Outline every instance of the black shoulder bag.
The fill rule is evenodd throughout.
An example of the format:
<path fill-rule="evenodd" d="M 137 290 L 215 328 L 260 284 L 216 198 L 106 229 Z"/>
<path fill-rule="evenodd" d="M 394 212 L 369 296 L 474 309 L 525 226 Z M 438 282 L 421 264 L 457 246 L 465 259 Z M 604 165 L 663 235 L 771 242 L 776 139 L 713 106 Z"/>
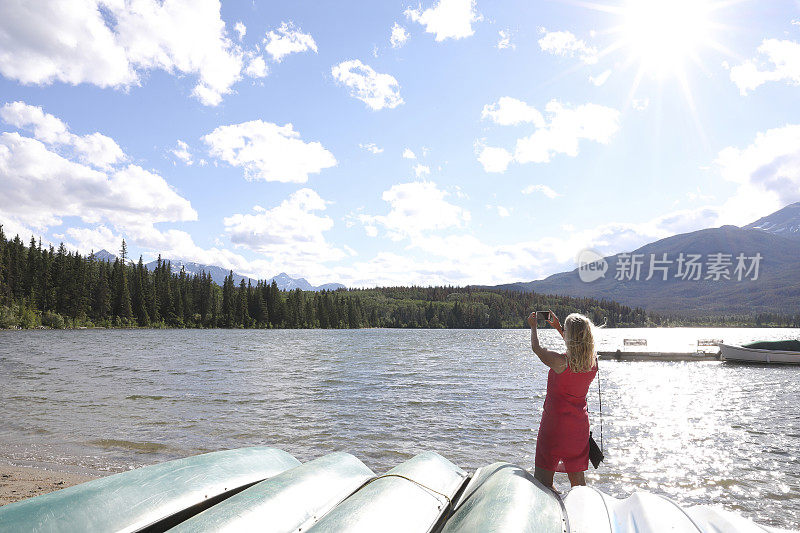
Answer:
<path fill-rule="evenodd" d="M 597 469 L 599 465 L 604 459 L 604 454 L 602 450 L 603 443 L 602 424 L 602 407 L 601 388 L 599 366 L 599 359 L 597 363 L 598 370 L 597 374 L 598 386 L 598 391 L 600 414 L 600 431 L 601 445 L 599 448 L 592 436 L 592 432 L 590 430 L 589 443 L 589 458 L 594 468 Z"/>

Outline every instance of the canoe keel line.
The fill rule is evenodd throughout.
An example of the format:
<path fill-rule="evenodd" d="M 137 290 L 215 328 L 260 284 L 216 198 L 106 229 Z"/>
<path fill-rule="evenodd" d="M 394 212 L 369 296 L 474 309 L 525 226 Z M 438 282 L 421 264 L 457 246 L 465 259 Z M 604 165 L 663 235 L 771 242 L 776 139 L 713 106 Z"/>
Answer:
<path fill-rule="evenodd" d="M 0 532 L 197 532 L 340 533 L 530 533 L 715 532 L 776 532 L 781 531 L 758 525 L 734 513 L 706 506 L 683 508 L 665 497 L 640 491 L 620 500 L 591 487 L 577 487 L 563 498 L 540 484 L 523 468 L 503 461 L 480 468 L 471 476 L 436 452 L 421 453 L 379 476 L 355 457 L 339 451 L 302 464 L 288 453 L 266 446 L 208 453 L 128 471 L 0 507 Z"/>

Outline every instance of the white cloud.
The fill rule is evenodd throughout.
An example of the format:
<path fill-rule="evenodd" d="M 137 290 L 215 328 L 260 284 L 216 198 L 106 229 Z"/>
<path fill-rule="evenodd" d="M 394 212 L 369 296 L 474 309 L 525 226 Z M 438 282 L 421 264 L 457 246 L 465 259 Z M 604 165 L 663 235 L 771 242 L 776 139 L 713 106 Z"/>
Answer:
<path fill-rule="evenodd" d="M 409 148 L 405 148 L 403 152 L 402 157 L 408 159 L 416 159 L 416 156 L 413 151 L 412 152 Z"/>
<path fill-rule="evenodd" d="M 597 76 L 590 76 L 589 79 L 592 84 L 598 87 L 604 85 L 610 76 L 612 70 L 608 69 L 603 72 Z"/>
<path fill-rule="evenodd" d="M 791 22 L 791 24 L 796 26 L 800 26 L 800 19 L 793 19 Z"/>
<path fill-rule="evenodd" d="M 542 127 L 546 124 L 541 113 L 533 107 L 522 101 L 511 97 L 503 96 L 496 103 L 484 105 L 481 116 L 484 119 L 489 119 L 500 125 L 514 125 L 524 123 L 532 123 L 537 127 Z"/>
<path fill-rule="evenodd" d="M 255 180 L 302 183 L 307 181 L 309 174 L 318 173 L 323 169 L 335 166 L 337 162 L 333 155 L 318 142 L 304 142 L 290 123 L 282 126 L 260 120 L 255 120 L 243 123 L 217 127 L 214 131 L 203 137 L 204 142 L 210 146 L 209 154 L 234 166 L 243 168 L 246 179 Z"/>
<path fill-rule="evenodd" d="M 123 151 L 113 139 L 99 133 L 95 133 L 81 136 L 71 133 L 65 123 L 53 115 L 44 112 L 42 108 L 37 106 L 32 106 L 20 101 L 5 104 L 0 110 L 0 116 L 7 123 L 17 128 L 29 130 L 33 132 L 35 138 L 49 145 L 67 148 L 72 150 L 79 161 L 106 170 L 125 159 Z"/>
<path fill-rule="evenodd" d="M 518 163 L 527 163 L 531 162 L 544 163 L 548 162 L 557 154 L 565 154 L 572 157 L 578 156 L 580 140 L 588 140 L 607 144 L 619 128 L 619 111 L 595 104 L 584 104 L 574 108 L 566 106 L 555 100 L 551 100 L 545 107 L 546 118 L 534 108 L 521 101 L 504 96 L 497 103 L 485 106 L 481 116 L 490 118 L 499 124 L 512 125 L 521 122 L 532 122 L 537 129 L 530 135 L 517 140 L 513 158 L 507 149 L 496 147 L 486 147 L 483 140 L 476 142 L 479 161 L 487 172 L 504 172 L 512 160 Z"/>
<path fill-rule="evenodd" d="M 268 31 L 263 41 L 264 45 L 264 50 L 271 56 L 274 61 L 280 62 L 286 56 L 293 53 L 299 53 L 311 50 L 317 53 L 318 49 L 316 43 L 310 34 L 306 34 L 296 28 L 292 22 L 282 22 L 277 31 Z"/>
<path fill-rule="evenodd" d="M 543 27 L 540 31 L 545 35 L 538 42 L 542 50 L 551 54 L 566 57 L 573 57 L 577 56 L 583 63 L 589 65 L 596 64 L 598 60 L 598 53 L 596 48 L 589 46 L 570 32 L 566 31 L 547 32 Z"/>
<path fill-rule="evenodd" d="M 539 279 L 556 272 L 575 269 L 575 258 L 580 250 L 587 248 L 595 249 L 606 255 L 635 249 L 649 242 L 678 233 L 711 227 L 717 222 L 718 212 L 715 208 L 702 207 L 697 209 L 672 212 L 647 220 L 620 223 L 616 222 L 581 230 L 569 228 L 562 234 L 502 245 L 489 245 L 470 234 L 439 235 L 419 232 L 415 235 L 403 255 L 382 251 L 369 260 L 356 263 L 351 267 L 337 267 L 335 277 L 349 286 L 395 285 L 490 284 Z"/>
<path fill-rule="evenodd" d="M 372 153 L 373 154 L 378 154 L 383 152 L 384 150 L 383 149 L 378 147 L 375 143 L 367 143 L 365 144 L 361 143 L 360 142 L 359 147 L 368 151 Z"/>
<path fill-rule="evenodd" d="M 393 25 L 391 30 L 390 43 L 393 48 L 400 48 L 408 41 L 409 35 L 405 28 L 401 26 L 396 22 Z"/>
<path fill-rule="evenodd" d="M 404 102 L 399 93 L 399 85 L 396 79 L 388 74 L 380 74 L 376 72 L 369 66 L 364 64 L 359 60 L 348 60 L 332 67 L 332 74 L 336 81 L 350 88 L 350 95 L 364 102 L 373 110 L 379 110 L 385 108 L 393 109 Z"/>
<path fill-rule="evenodd" d="M 792 85 L 800 85 L 800 43 L 788 40 L 765 39 L 757 50 L 760 55 L 759 60 L 752 59 L 730 69 L 731 80 L 735 83 L 743 96 L 765 83 L 772 81 L 784 81 Z"/>
<path fill-rule="evenodd" d="M 250 59 L 244 73 L 250 77 L 257 78 L 265 77 L 268 72 L 268 68 L 264 59 L 262 56 L 256 56 Z"/>
<path fill-rule="evenodd" d="M 526 195 L 536 193 L 534 192 L 539 192 L 549 198 L 553 199 L 561 195 L 554 190 L 550 187 L 546 185 L 542 184 L 535 184 L 527 186 L 521 192 Z"/>
<path fill-rule="evenodd" d="M 478 159 L 486 172 L 495 173 L 504 173 L 510 163 L 513 159 L 513 155 L 507 150 L 503 148 L 486 146 L 481 143 L 476 143 L 476 147 L 479 152 Z"/>
<path fill-rule="evenodd" d="M 744 149 L 728 147 L 720 152 L 715 162 L 724 178 L 744 186 L 739 196 L 750 199 L 752 203 L 756 203 L 754 195 L 761 197 L 761 202 L 776 208 L 795 202 L 800 201 L 800 125 L 790 125 L 757 134 L 754 142 Z M 760 211 L 767 206 L 759 206 Z"/>
<path fill-rule="evenodd" d="M 0 187 L 4 192 L 0 197 L 0 212 L 27 225 L 42 229 L 61 224 L 63 217 L 71 216 L 78 217 L 86 223 L 98 223 L 104 220 L 122 228 L 138 225 L 151 225 L 158 222 L 196 220 L 197 214 L 188 201 L 175 192 L 163 178 L 132 164 L 107 173 L 68 159 L 50 150 L 38 140 L 7 132 L 0 134 Z"/>
<path fill-rule="evenodd" d="M 485 207 L 496 211 L 499 217 L 504 218 L 511 216 L 511 210 L 513 209 L 498 205 L 488 205 Z"/>
<path fill-rule="evenodd" d="M 415 176 L 418 178 L 430 175 L 431 172 L 429 167 L 425 165 L 419 164 L 418 164 L 413 167 L 414 168 Z"/>
<path fill-rule="evenodd" d="M 496 45 L 497 48 L 501 50 L 506 49 L 515 49 L 516 45 L 510 42 L 510 32 L 503 30 L 499 30 L 498 35 L 499 33 L 499 39 Z"/>
<path fill-rule="evenodd" d="M 695 191 L 688 191 L 686 195 L 687 199 L 692 202 L 697 201 L 709 201 L 714 199 L 714 196 L 705 194 L 701 191 L 700 187 L 698 186 Z"/>
<path fill-rule="evenodd" d="M 229 250 L 216 247 L 205 249 L 200 247 L 195 244 L 190 234 L 184 231 L 172 229 L 160 231 L 150 226 L 136 229 L 127 233 L 137 245 L 154 250 L 165 258 L 189 261 L 205 264 L 214 265 L 233 270 L 238 273 L 255 277 L 266 278 L 271 269 L 260 273 L 259 266 L 264 266 L 265 261 L 249 261 L 237 254 Z"/>
<path fill-rule="evenodd" d="M 93 228 L 78 228 L 74 227 L 66 230 L 66 234 L 71 237 L 74 244 L 77 249 L 83 251 L 92 251 L 97 252 L 104 249 L 113 253 L 120 245 L 123 238 L 122 235 L 115 233 L 103 224 Z"/>
<path fill-rule="evenodd" d="M 475 10 L 475 0 L 439 0 L 433 7 L 423 10 L 421 6 L 416 9 L 407 8 L 405 14 L 408 18 L 425 26 L 426 32 L 435 34 L 435 41 L 442 41 L 448 38 L 457 39 L 468 37 L 474 34 L 472 23 L 483 19 Z"/>
<path fill-rule="evenodd" d="M 589 140 L 605 144 L 609 143 L 619 127 L 619 111 L 595 104 L 584 104 L 574 108 L 566 107 L 554 99 L 544 107 L 550 121 L 546 126 L 538 129 L 530 136 L 518 139 L 514 158 L 518 163 L 537 162 L 549 162 L 555 154 L 565 154 L 573 158 L 578 155 L 580 140 Z"/>
<path fill-rule="evenodd" d="M 239 21 L 235 24 L 234 29 L 238 36 L 238 40 L 241 41 L 244 37 L 246 33 L 246 26 L 240 21 Z"/>
<path fill-rule="evenodd" d="M 244 247 L 268 256 L 282 256 L 284 261 L 300 265 L 311 262 L 323 262 L 339 260 L 346 256 L 345 252 L 332 246 L 325 240 L 324 233 L 332 229 L 334 223 L 330 217 L 315 214 L 326 209 L 326 203 L 314 190 L 303 188 L 292 194 L 279 205 L 271 209 L 260 209 L 254 214 L 235 214 L 224 219 L 225 231 L 235 246 Z"/>
<path fill-rule="evenodd" d="M 447 201 L 447 192 L 439 189 L 435 183 L 427 181 L 415 181 L 415 182 L 396 184 L 382 194 L 382 199 L 391 206 L 388 215 L 374 215 L 358 214 L 352 216 L 374 234 L 377 226 L 383 226 L 392 240 L 401 240 L 405 238 L 416 238 L 426 232 L 463 226 L 471 219 L 468 211 Z"/>
<path fill-rule="evenodd" d="M 148 246 L 148 239 L 154 236 L 164 239 L 166 234 L 155 228 L 154 224 L 197 220 L 197 213 L 188 201 L 172 188 L 163 177 L 135 165 L 125 163 L 128 159 L 113 140 L 98 133 L 84 136 L 71 133 L 64 122 L 39 108 L 18 102 L 4 106 L 0 112 L 4 118 L 18 127 L 32 129 L 35 139 L 13 132 L 0 133 L 0 221 L 6 230 L 30 234 L 35 230 L 40 234 L 61 225 L 68 216 L 77 219 L 89 227 L 77 228 L 72 220 L 71 227 L 56 236 L 74 238 L 78 248 L 87 253 L 119 242 L 123 235 L 138 246 Z"/>
<path fill-rule="evenodd" d="M 649 98 L 645 97 L 646 98 L 638 99 L 633 99 L 632 102 L 632 106 L 635 110 L 642 111 L 646 109 L 649 105 Z"/>
<path fill-rule="evenodd" d="M 191 153 L 189 152 L 189 148 L 188 144 L 183 141 L 179 139 L 177 142 L 177 147 L 171 150 L 171 153 L 185 164 L 189 166 L 193 165 L 193 159 Z"/>
<path fill-rule="evenodd" d="M 205 105 L 216 105 L 240 78 L 243 65 L 243 51 L 228 38 L 218 0 L 138 0 L 133 2 L 94 0 L 78 1 L 45 0 L 37 3 L 21 2 L 0 4 L 0 71 L 5 77 L 27 84 L 49 84 L 57 81 L 75 85 L 87 83 L 103 87 L 126 88 L 140 84 L 143 74 L 152 70 L 161 70 L 179 75 L 190 75 L 198 77 L 193 93 Z"/>

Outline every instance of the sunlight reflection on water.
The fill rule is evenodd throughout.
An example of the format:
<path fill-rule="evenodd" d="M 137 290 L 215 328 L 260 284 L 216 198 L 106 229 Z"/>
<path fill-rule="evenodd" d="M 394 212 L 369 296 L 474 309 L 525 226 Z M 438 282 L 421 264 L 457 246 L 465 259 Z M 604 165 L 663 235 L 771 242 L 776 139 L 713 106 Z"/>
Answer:
<path fill-rule="evenodd" d="M 0 403 L 0 457 L 14 461 L 50 461 L 113 471 L 216 449 L 266 444 L 287 450 L 303 462 L 339 449 L 352 453 L 379 473 L 422 451 L 435 450 L 468 471 L 501 459 L 532 469 L 546 378 L 545 369 L 531 353 L 527 330 L 454 331 L 393 330 L 319 331 L 87 331 L 0 332 Z M 800 468 L 796 445 L 800 436 L 800 367 L 734 366 L 717 362 L 602 362 L 601 369 L 603 400 L 603 433 L 607 459 L 599 470 L 589 469 L 588 482 L 619 498 L 639 489 L 663 494 L 683 504 L 720 504 L 765 524 L 799 528 Z M 758 338 L 798 338 L 799 330 L 685 329 L 665 330 L 605 330 L 600 333 L 600 348 L 620 346 L 624 338 L 648 338 L 648 349 L 687 350 L 703 337 L 743 343 Z M 595 438 L 599 435 L 596 382 L 588 394 Z M 541 333 L 546 345 L 558 349 L 561 341 L 550 330 Z M 556 486 L 566 490 L 567 481 L 560 476 Z"/>

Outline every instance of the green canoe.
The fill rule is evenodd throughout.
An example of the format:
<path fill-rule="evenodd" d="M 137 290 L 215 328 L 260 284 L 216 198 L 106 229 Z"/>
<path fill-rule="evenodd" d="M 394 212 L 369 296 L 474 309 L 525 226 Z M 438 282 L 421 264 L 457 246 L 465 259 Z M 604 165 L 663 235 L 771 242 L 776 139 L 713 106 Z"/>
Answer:
<path fill-rule="evenodd" d="M 456 504 L 455 510 L 447 521 L 441 533 L 468 533 L 472 532 L 491 533 L 564 533 L 568 531 L 566 513 L 558 495 L 546 488 L 523 469 L 515 465 L 500 462 L 478 469 Z"/>
<path fill-rule="evenodd" d="M 425 452 L 414 457 L 376 478 L 333 509 L 308 530 L 309 533 L 395 533 L 427 533 L 435 527 L 448 509 L 450 503 L 467 478 L 467 474 L 455 465 L 435 452 Z"/>
<path fill-rule="evenodd" d="M 163 530 L 210 505 L 249 486 L 301 464 L 293 456 L 279 449 L 264 447 L 254 447 L 205 454 L 149 466 L 98 479 L 51 493 L 0 507 L 0 532 L 24 533 L 29 532 L 130 532 Z"/>
<path fill-rule="evenodd" d="M 169 533 L 220 532 L 224 531 L 237 532 L 257 531 L 261 533 L 282 533 L 307 530 L 309 526 L 374 477 L 374 473 L 359 460 L 350 454 L 340 452 L 327 455 L 282 473 L 255 485 L 210 508 L 172 529 Z"/>

